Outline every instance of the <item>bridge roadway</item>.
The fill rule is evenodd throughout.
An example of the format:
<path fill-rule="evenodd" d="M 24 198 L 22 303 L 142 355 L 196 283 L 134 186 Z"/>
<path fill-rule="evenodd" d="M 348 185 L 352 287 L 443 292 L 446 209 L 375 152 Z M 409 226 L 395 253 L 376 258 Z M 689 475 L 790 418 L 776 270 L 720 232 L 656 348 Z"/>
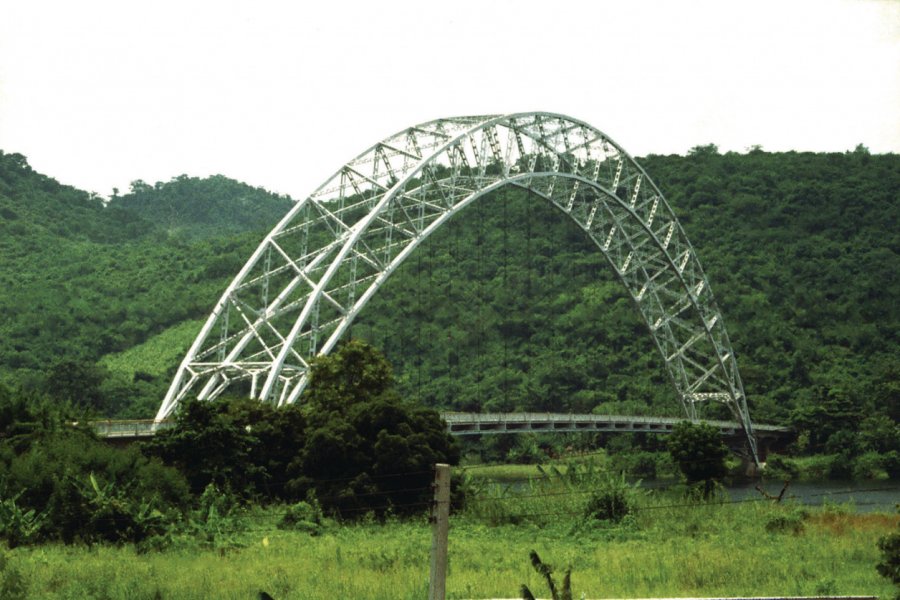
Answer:
<path fill-rule="evenodd" d="M 650 433 L 665 434 L 670 433 L 675 425 L 686 419 L 679 418 L 611 415 L 540 413 L 458 413 L 448 412 L 441 415 L 447 424 L 449 433 L 456 436 L 520 433 L 568 433 L 572 432 L 625 433 Z M 157 424 L 152 420 L 133 420 L 129 421 L 108 420 L 91 422 L 98 436 L 114 441 L 124 442 L 150 438 L 159 430 L 171 427 L 174 423 L 170 421 L 163 421 Z M 789 428 L 768 425 L 754 424 L 754 431 L 757 437 L 782 438 L 790 434 Z M 732 438 L 744 435 L 739 423 L 728 421 L 706 421 L 711 425 L 718 428 L 723 437 Z"/>

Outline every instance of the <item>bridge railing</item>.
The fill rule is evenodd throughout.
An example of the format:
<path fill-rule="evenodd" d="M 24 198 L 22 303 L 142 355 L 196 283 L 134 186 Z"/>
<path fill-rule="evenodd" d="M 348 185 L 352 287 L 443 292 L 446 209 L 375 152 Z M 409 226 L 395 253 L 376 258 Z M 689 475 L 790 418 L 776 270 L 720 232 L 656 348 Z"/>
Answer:
<path fill-rule="evenodd" d="M 685 420 L 684 418 L 615 415 L 535 413 L 463 413 L 446 412 L 441 414 L 452 435 L 469 435 L 534 432 L 621 432 L 670 433 L 677 424 Z M 92 421 L 91 425 L 101 438 L 130 438 L 135 439 L 151 437 L 158 431 L 173 427 L 174 421 L 155 422 L 151 419 L 139 420 L 108 420 Z M 742 435 L 741 425 L 737 422 L 712 420 L 705 423 L 716 427 L 724 437 L 734 437 Z M 777 435 L 787 433 L 789 428 L 757 424 L 754 428 L 757 434 Z"/>
<path fill-rule="evenodd" d="M 157 423 L 152 419 L 145 419 L 141 420 L 109 420 L 91 421 L 91 425 L 97 435 L 101 437 L 110 438 L 147 438 L 151 437 L 158 431 L 170 428 L 174 425 L 174 421 L 162 421 Z"/>
<path fill-rule="evenodd" d="M 536 432 L 548 431 L 563 432 L 627 432 L 670 433 L 677 424 L 685 420 L 684 418 L 614 415 L 538 413 L 442 413 L 451 433 L 457 435 L 473 435 L 495 433 Z M 739 436 L 743 434 L 742 426 L 738 422 L 711 420 L 705 422 L 719 429 L 723 436 Z M 763 425 L 756 428 L 758 432 L 775 433 L 788 432 L 787 428 Z"/>

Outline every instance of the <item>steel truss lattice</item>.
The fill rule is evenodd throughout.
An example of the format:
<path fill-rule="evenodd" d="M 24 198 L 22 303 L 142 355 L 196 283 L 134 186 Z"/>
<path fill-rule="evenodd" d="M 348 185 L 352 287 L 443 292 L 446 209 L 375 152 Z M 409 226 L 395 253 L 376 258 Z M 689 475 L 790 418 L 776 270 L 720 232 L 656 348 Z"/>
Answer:
<path fill-rule="evenodd" d="M 641 167 L 608 136 L 586 123 L 563 115 L 542 112 L 440 119 L 402 130 L 370 148 L 342 167 L 309 197 L 297 203 L 266 237 L 222 295 L 184 359 L 155 418 L 164 420 L 188 394 L 211 400 L 237 381 L 249 381 L 251 397 L 283 405 L 295 402 L 306 386 L 311 358 L 331 351 L 359 312 L 396 269 L 435 230 L 475 200 L 505 185 L 517 186 L 551 203 L 572 219 L 598 247 L 634 300 L 661 354 L 687 417 L 697 419 L 696 404 L 710 400 L 724 403 L 747 433 L 751 454 L 756 455 L 755 440 L 735 357 L 719 310 L 696 254 L 666 200 Z"/>

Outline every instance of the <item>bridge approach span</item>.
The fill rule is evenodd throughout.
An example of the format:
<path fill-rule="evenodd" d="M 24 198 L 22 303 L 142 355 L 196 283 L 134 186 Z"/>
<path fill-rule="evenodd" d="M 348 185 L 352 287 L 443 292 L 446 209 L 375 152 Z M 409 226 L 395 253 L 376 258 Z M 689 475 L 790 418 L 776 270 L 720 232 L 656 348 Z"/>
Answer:
<path fill-rule="evenodd" d="M 646 433 L 669 434 L 676 424 L 686 419 L 682 418 L 613 415 L 541 413 L 462 413 L 448 412 L 441 414 L 451 435 L 460 436 L 530 433 Z M 159 422 L 149 420 L 114 420 L 92 421 L 92 427 L 99 436 L 106 439 L 126 441 L 151 438 L 157 431 L 169 428 L 175 423 L 169 420 Z M 731 421 L 708 421 L 707 423 L 719 429 L 723 437 L 736 438 L 743 436 L 744 432 L 740 423 Z M 783 437 L 790 434 L 790 428 L 768 425 L 754 424 L 758 437 Z"/>

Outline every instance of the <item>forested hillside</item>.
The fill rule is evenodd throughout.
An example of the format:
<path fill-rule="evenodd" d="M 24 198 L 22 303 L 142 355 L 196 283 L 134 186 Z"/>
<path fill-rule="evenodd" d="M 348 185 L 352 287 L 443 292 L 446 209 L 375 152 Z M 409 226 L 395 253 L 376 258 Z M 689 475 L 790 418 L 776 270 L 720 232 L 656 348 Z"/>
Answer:
<path fill-rule="evenodd" d="M 824 445 L 830 425 L 848 427 L 873 413 L 900 420 L 900 360 L 897 299 L 900 295 L 900 156 L 870 154 L 864 149 L 838 154 L 748 152 L 721 154 L 711 146 L 695 148 L 688 156 L 650 156 L 639 160 L 675 209 L 706 270 L 727 323 L 755 420 L 820 424 L 826 431 L 809 446 Z M 105 202 L 32 171 L 20 154 L 0 154 L 0 315 L 0 368 L 7 384 L 89 401 L 101 413 L 150 417 L 182 352 L 219 294 L 267 230 L 286 211 L 289 200 L 218 176 L 202 180 L 185 177 L 153 185 L 135 182 L 130 193 Z M 383 348 L 395 367 L 403 392 L 428 404 L 452 409 L 641 412 L 678 415 L 678 407 L 647 330 L 603 259 L 564 215 L 514 190 L 502 190 L 468 208 L 424 244 L 378 293 L 351 332 Z"/>
<path fill-rule="evenodd" d="M 900 281 L 900 158 L 894 155 L 872 156 L 863 147 L 846 154 L 778 153 L 719 154 L 714 146 L 697 147 L 687 156 L 650 156 L 639 161 L 669 199 L 699 255 L 725 317 L 755 418 L 769 422 L 806 421 L 824 427 L 858 422 L 862 417 L 876 412 L 900 419 L 900 354 L 898 344 Z M 679 410 L 646 329 L 609 267 L 565 217 L 543 204 L 509 190 L 484 199 L 437 235 L 380 294 L 354 331 L 386 349 L 398 366 L 408 390 L 428 403 L 459 408 L 675 413 Z"/>
<path fill-rule="evenodd" d="M 188 239 L 223 237 L 242 232 L 269 229 L 288 211 L 293 202 L 289 197 L 281 196 L 240 184 L 221 175 L 200 179 L 182 175 L 165 184 L 158 182 L 152 186 L 140 180 L 132 183 L 130 193 L 112 198 L 110 202 L 111 207 L 124 209 L 149 221 L 170 236 Z"/>
<path fill-rule="evenodd" d="M 66 399 L 86 403 L 103 414 L 146 414 L 164 388 L 165 373 L 148 374 L 140 365 L 123 378 L 96 362 L 105 355 L 127 350 L 188 319 L 201 319 L 255 246 L 262 232 L 273 225 L 285 212 L 290 200 L 219 176 L 202 180 L 184 177 L 151 186 L 136 181 L 131 192 L 108 202 L 33 171 L 22 155 L 0 153 L 0 316 L 0 378 L 10 384 L 37 391 L 52 388 Z"/>

